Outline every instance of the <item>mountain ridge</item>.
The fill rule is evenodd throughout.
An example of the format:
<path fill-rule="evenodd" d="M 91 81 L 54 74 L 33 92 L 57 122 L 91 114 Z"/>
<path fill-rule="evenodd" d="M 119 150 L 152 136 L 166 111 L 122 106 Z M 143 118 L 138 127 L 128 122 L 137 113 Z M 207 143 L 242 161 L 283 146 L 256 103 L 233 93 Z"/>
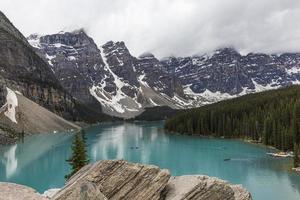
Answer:
<path fill-rule="evenodd" d="M 63 85 L 65 89 L 85 102 L 87 98 L 94 97 L 98 100 L 103 107 L 103 112 L 120 117 L 130 118 L 142 112 L 145 107 L 158 105 L 168 105 L 172 107 L 177 108 L 176 102 L 170 98 L 166 99 L 162 94 L 153 89 L 155 86 L 166 93 L 171 96 L 172 94 L 173 83 L 163 71 L 159 68 L 153 69 L 147 69 L 149 64 L 147 59 L 143 59 L 132 56 L 123 42 L 116 42 L 110 41 L 98 47 L 88 35 L 83 31 L 77 32 L 68 32 L 36 37 L 34 34 L 28 37 L 29 42 L 34 46 L 39 54 L 44 56 L 44 60 L 47 60 L 52 67 L 54 73 Z M 161 80 L 154 81 L 152 77 L 164 74 L 166 76 L 161 76 Z M 87 80 L 80 85 L 81 80 Z M 151 61 L 159 64 L 158 60 Z M 77 42 L 70 43 L 71 39 Z M 75 95 L 79 91 L 81 95 Z M 73 87 L 76 87 L 74 94 Z M 84 38 L 80 37 L 84 34 Z M 98 52 L 93 54 L 90 52 Z M 85 42 L 90 40 L 90 43 Z"/>
<path fill-rule="evenodd" d="M 137 57 L 133 56 L 128 49 L 123 41 L 116 42 L 110 41 L 102 45 L 98 45 L 93 41 L 93 47 L 99 53 L 95 56 L 103 61 L 98 65 L 98 73 L 100 78 L 92 80 L 88 85 L 89 91 L 85 94 L 94 96 L 103 107 L 105 113 L 115 116 L 126 118 L 135 117 L 144 111 L 146 107 L 164 106 L 168 106 L 174 109 L 183 109 L 197 107 L 223 100 L 240 96 L 247 94 L 278 88 L 300 83 L 300 53 L 285 53 L 278 55 L 271 55 L 259 53 L 251 53 L 244 55 L 232 48 L 224 48 L 215 50 L 212 54 L 197 55 L 186 57 L 177 57 L 173 56 L 168 58 L 158 59 L 150 52 L 146 52 Z M 48 55 L 51 42 L 42 43 L 46 40 L 30 41 L 30 36 L 28 39 L 33 46 L 37 44 L 44 45 L 39 51 L 44 51 L 44 57 L 53 60 L 53 57 L 58 55 Z M 59 33 L 62 37 L 71 37 L 78 38 L 75 32 Z M 84 78 L 88 78 L 96 71 L 89 66 L 90 72 L 85 74 L 81 74 Z M 41 36 L 42 37 L 50 37 L 56 34 Z M 80 56 L 79 62 L 85 63 Z M 61 50 L 59 44 L 54 48 L 57 48 Z M 60 68 L 59 61 L 56 67 Z M 84 34 L 92 40 L 85 32 Z M 85 51 L 89 51 L 87 46 Z"/>

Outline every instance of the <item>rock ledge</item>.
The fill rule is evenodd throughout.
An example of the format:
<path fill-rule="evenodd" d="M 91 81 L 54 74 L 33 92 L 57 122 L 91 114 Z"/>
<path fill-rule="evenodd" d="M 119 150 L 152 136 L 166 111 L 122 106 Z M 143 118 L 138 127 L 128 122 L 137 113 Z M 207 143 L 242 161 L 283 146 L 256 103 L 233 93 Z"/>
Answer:
<path fill-rule="evenodd" d="M 193 175 L 185 176 L 171 177 L 169 171 L 164 169 L 160 169 L 156 166 L 131 163 L 121 160 L 106 160 L 85 166 L 78 172 L 67 182 L 65 186 L 54 195 L 50 200 L 252 200 L 251 194 L 239 185 L 232 185 L 225 181 L 213 177 Z M 14 184 L 4 183 L 0 183 L 0 200 L 2 196 L 9 197 L 4 200 L 45 200 L 46 198 L 37 193 L 32 189 L 27 187 Z"/>

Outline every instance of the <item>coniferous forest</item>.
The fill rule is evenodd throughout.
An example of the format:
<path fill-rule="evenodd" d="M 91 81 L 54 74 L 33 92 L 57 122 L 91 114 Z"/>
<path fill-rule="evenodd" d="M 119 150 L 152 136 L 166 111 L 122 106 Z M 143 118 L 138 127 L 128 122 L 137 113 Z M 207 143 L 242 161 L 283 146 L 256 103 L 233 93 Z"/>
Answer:
<path fill-rule="evenodd" d="M 170 131 L 178 132 L 183 134 L 187 134 L 222 137 L 229 138 L 241 138 L 261 142 L 266 145 L 270 145 L 282 150 L 289 150 L 300 149 L 300 86 L 291 86 L 286 88 L 247 95 L 194 109 L 191 109 L 167 120 L 165 124 L 165 128 Z"/>

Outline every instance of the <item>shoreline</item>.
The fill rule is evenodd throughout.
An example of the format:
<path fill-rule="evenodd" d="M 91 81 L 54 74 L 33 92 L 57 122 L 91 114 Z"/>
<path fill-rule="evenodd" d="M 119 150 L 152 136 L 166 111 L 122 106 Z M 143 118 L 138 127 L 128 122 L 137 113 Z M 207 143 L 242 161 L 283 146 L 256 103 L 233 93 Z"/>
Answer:
<path fill-rule="evenodd" d="M 166 133 L 177 135 L 190 136 L 188 137 L 195 136 L 200 138 L 211 139 L 219 139 L 230 140 L 234 140 L 242 142 L 248 144 L 254 145 L 260 148 L 268 149 L 274 152 L 268 152 L 265 154 L 271 153 L 275 153 L 282 152 L 282 150 L 276 148 L 276 147 L 268 145 L 266 145 L 261 142 L 255 141 L 250 139 L 236 138 L 232 138 L 220 137 L 209 135 L 211 136 L 192 134 L 182 134 L 177 132 L 171 131 L 164 129 Z M 285 167 L 282 168 L 282 170 L 287 171 L 293 173 L 300 173 L 300 166 L 296 168 L 294 167 L 293 167 L 292 163 L 288 163 L 290 164 L 286 164 Z M 279 159 L 293 159 L 290 157 L 274 157 L 270 155 L 268 156 Z"/>
<path fill-rule="evenodd" d="M 266 145 L 261 142 L 257 142 L 252 140 L 246 139 L 238 139 L 240 140 L 246 143 L 247 143 L 258 146 L 265 148 L 271 149 L 273 150 L 277 150 L 275 151 L 279 152 L 283 150 L 280 150 L 275 147 L 270 145 Z"/>
<path fill-rule="evenodd" d="M 250 144 L 258 146 L 265 148 L 272 149 L 278 151 L 283 151 L 279 149 L 278 149 L 275 147 L 270 145 L 266 145 L 261 142 L 260 142 L 253 140 L 244 138 L 236 137 L 226 137 L 222 136 L 206 135 L 195 134 L 191 134 L 185 133 L 187 134 L 171 131 L 170 131 L 164 128 L 164 131 L 167 133 L 177 135 L 190 136 L 194 136 L 202 138 L 213 139 L 222 139 L 233 140 L 237 140 Z"/>

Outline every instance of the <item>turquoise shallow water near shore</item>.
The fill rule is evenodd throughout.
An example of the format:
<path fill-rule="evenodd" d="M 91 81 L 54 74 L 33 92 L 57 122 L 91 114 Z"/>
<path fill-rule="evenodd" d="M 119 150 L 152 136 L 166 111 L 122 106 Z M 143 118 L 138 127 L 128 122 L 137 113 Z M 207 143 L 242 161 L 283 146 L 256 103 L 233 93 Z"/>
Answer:
<path fill-rule="evenodd" d="M 172 175 L 197 174 L 204 174 L 221 178 L 236 184 L 241 184 L 245 187 L 252 193 L 254 200 L 264 200 L 268 199 L 277 200 L 300 200 L 300 174 L 294 173 L 284 169 L 293 162 L 289 159 L 278 159 L 270 157 L 265 153 L 273 150 L 235 140 L 217 139 L 205 139 L 194 136 L 187 136 L 168 134 L 163 131 L 163 122 L 140 122 L 132 124 L 128 123 L 110 124 L 95 126 L 86 129 L 87 133 L 88 152 L 92 162 L 103 159 L 125 159 L 129 161 L 157 165 L 161 167 L 170 169 Z M 0 181 L 5 181 L 14 182 L 30 186 L 41 192 L 49 188 L 53 188 L 62 187 L 64 183 L 64 175 L 68 173 L 69 167 L 65 161 L 70 154 L 70 146 L 74 135 L 70 134 L 41 134 L 28 137 L 21 143 L 4 147 L 0 147 Z M 231 159 L 225 162 L 224 159 Z"/>

